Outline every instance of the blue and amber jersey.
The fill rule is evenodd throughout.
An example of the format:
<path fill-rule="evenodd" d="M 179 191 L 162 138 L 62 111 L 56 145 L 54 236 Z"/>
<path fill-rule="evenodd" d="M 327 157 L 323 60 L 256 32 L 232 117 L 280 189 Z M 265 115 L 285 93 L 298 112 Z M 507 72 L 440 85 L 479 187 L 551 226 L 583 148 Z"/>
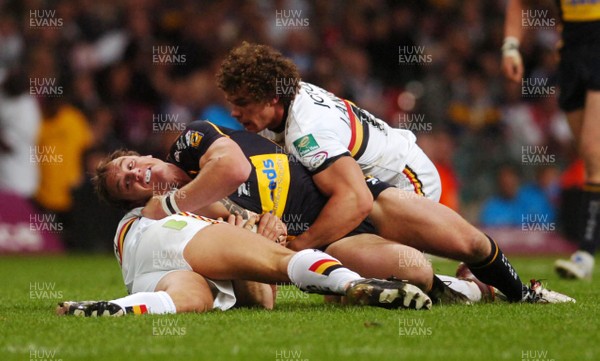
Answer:
<path fill-rule="evenodd" d="M 252 165 L 252 171 L 247 181 L 240 185 L 236 192 L 228 196 L 232 201 L 242 207 L 259 214 L 271 212 L 281 218 L 288 227 L 288 234 L 293 235 L 298 235 L 302 233 L 314 222 L 327 200 L 317 189 L 308 171 L 290 155 L 286 154 L 280 146 L 261 136 L 244 131 L 239 131 L 217 126 L 207 121 L 194 121 L 189 124 L 172 146 L 167 157 L 167 161 L 174 164 L 185 171 L 193 179 L 200 171 L 200 159 L 217 139 L 227 137 L 238 144 Z"/>
<path fill-rule="evenodd" d="M 566 46 L 573 44 L 596 44 L 600 43 L 600 1 L 596 0 L 556 0 L 560 10 L 560 14 L 563 24 L 563 39 Z"/>

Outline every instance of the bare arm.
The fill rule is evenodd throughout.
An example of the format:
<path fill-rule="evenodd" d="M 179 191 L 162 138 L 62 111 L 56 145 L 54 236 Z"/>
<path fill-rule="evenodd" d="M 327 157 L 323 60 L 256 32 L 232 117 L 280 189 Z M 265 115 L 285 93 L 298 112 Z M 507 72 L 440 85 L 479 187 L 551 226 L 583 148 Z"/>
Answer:
<path fill-rule="evenodd" d="M 205 207 L 226 197 L 233 192 L 244 182 L 248 179 L 251 171 L 251 165 L 238 145 L 230 139 L 225 137 L 217 140 L 209 147 L 207 152 L 200 159 L 200 173 L 189 183 L 177 191 L 175 197 L 178 207 L 182 210 L 192 210 Z"/>
<path fill-rule="evenodd" d="M 373 203 L 373 198 L 364 180 L 364 176 L 360 168 L 354 159 L 348 156 L 344 156 L 335 161 L 331 166 L 312 177 L 319 190 L 329 198 L 318 217 L 308 230 L 289 243 L 290 248 L 296 250 L 308 248 L 316 248 L 326 245 L 343 237 L 359 225 L 370 213 Z"/>
<path fill-rule="evenodd" d="M 194 211 L 194 213 L 215 219 L 219 218 L 228 219 L 230 215 L 240 215 L 243 220 L 249 220 L 259 215 L 238 205 L 228 198 L 225 198 L 204 208 Z M 277 243 L 281 243 L 287 238 L 287 227 L 279 218 L 271 214 L 268 213 L 261 216 L 258 224 L 256 233 L 257 233 L 271 240 L 275 240 Z"/>
<path fill-rule="evenodd" d="M 522 17 L 523 5 L 521 0 L 509 0 L 507 5 L 504 32 L 504 43 L 502 47 L 502 69 L 505 76 L 510 80 L 516 82 L 520 82 L 523 76 L 524 69 L 521 56 L 518 49 L 523 35 Z"/>
<path fill-rule="evenodd" d="M 238 145 L 229 138 L 224 137 L 216 140 L 199 160 L 201 171 L 194 179 L 180 189 L 176 191 L 173 197 L 177 208 L 182 211 L 192 211 L 204 208 L 226 197 L 237 189 L 249 177 L 251 170 L 251 165 Z M 161 203 L 161 197 L 152 197 L 142 211 L 143 216 L 153 219 L 159 219 L 167 215 L 163 210 Z"/>
<path fill-rule="evenodd" d="M 232 201 L 228 198 L 222 198 L 218 203 L 230 214 L 237 215 L 241 215 L 243 219 L 247 220 L 251 218 L 252 216 L 256 215 L 255 213 L 243 208 Z"/>

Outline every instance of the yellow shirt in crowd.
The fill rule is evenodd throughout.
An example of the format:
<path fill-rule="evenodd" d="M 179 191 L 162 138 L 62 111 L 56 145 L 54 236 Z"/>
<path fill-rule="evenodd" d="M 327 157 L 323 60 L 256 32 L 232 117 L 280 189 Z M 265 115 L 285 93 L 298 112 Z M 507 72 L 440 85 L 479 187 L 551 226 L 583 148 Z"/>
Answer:
<path fill-rule="evenodd" d="M 67 211 L 72 207 L 72 189 L 82 181 L 83 159 L 84 152 L 92 144 L 93 136 L 85 117 L 80 111 L 70 105 L 63 105 L 54 117 L 43 119 L 39 132 L 38 145 L 31 150 L 30 160 L 38 163 L 40 171 L 40 185 L 35 197 L 36 201 L 49 210 L 60 212 Z"/>

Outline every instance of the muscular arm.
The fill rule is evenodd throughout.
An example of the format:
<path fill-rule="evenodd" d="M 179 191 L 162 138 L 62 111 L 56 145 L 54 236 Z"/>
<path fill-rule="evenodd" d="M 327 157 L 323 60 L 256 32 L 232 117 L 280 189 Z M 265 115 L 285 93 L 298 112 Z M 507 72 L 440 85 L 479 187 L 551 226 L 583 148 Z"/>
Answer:
<path fill-rule="evenodd" d="M 193 180 L 175 192 L 175 200 L 178 207 L 181 211 L 194 211 L 205 208 L 212 204 L 226 197 L 237 189 L 243 182 L 247 180 L 251 171 L 251 165 L 237 144 L 228 138 L 224 137 L 214 141 L 199 161 L 201 171 Z M 150 201 L 156 204 L 147 204 L 142 213 L 146 218 L 159 219 L 165 216 L 158 198 Z"/>
<path fill-rule="evenodd" d="M 219 201 L 219 204 L 230 214 L 237 215 L 241 215 L 243 219 L 247 220 L 251 218 L 251 216 L 255 216 L 255 213 L 243 208 L 232 201 L 228 198 L 224 198 Z"/>
<path fill-rule="evenodd" d="M 215 219 L 219 218 L 226 219 L 231 215 L 240 215 L 245 221 L 259 215 L 238 205 L 228 198 L 225 198 L 202 209 L 195 210 L 194 213 L 207 217 Z M 268 239 L 282 241 L 287 237 L 287 227 L 279 218 L 271 214 L 268 213 L 261 216 L 258 224 L 256 233 L 261 235 Z"/>
<path fill-rule="evenodd" d="M 240 206 L 235 203 L 226 197 L 206 207 L 197 209 L 192 212 L 206 217 L 215 219 L 220 218 L 227 219 L 231 215 L 241 215 L 244 220 L 247 220 L 256 215 L 255 213 Z"/>
<path fill-rule="evenodd" d="M 224 198 L 236 190 L 242 183 L 248 179 L 251 171 L 251 165 L 238 145 L 230 139 L 225 137 L 216 140 L 208 149 L 208 150 L 200 159 L 200 173 L 189 183 L 177 191 L 176 198 L 177 204 L 181 210 L 191 210 L 204 207 Z"/>
<path fill-rule="evenodd" d="M 289 247 L 295 250 L 321 247 L 341 238 L 358 226 L 370 213 L 373 203 L 373 198 L 364 180 L 364 176 L 360 168 L 353 158 L 344 156 L 334 162 L 331 166 L 315 175 L 313 179 L 319 190 L 329 198 L 318 217 L 308 230 L 291 242 Z"/>

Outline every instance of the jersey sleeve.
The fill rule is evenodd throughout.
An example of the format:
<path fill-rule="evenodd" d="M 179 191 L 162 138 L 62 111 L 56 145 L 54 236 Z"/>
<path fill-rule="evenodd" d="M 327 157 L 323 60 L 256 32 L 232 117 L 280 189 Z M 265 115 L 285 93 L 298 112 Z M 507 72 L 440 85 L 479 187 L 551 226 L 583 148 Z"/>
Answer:
<path fill-rule="evenodd" d="M 172 146 L 167 157 L 167 161 L 174 164 L 187 171 L 192 170 L 198 170 L 200 158 L 204 155 L 212 144 L 218 139 L 222 137 L 228 137 L 215 125 L 207 121 L 195 121 L 188 124 L 186 128 L 176 140 Z"/>
<path fill-rule="evenodd" d="M 343 156 L 351 156 L 347 148 L 341 141 L 335 131 L 326 127 L 312 127 L 306 131 L 300 131 L 299 127 L 295 127 L 286 134 L 286 148 L 292 154 L 313 174 L 319 173 L 331 165 L 336 160 Z"/>

